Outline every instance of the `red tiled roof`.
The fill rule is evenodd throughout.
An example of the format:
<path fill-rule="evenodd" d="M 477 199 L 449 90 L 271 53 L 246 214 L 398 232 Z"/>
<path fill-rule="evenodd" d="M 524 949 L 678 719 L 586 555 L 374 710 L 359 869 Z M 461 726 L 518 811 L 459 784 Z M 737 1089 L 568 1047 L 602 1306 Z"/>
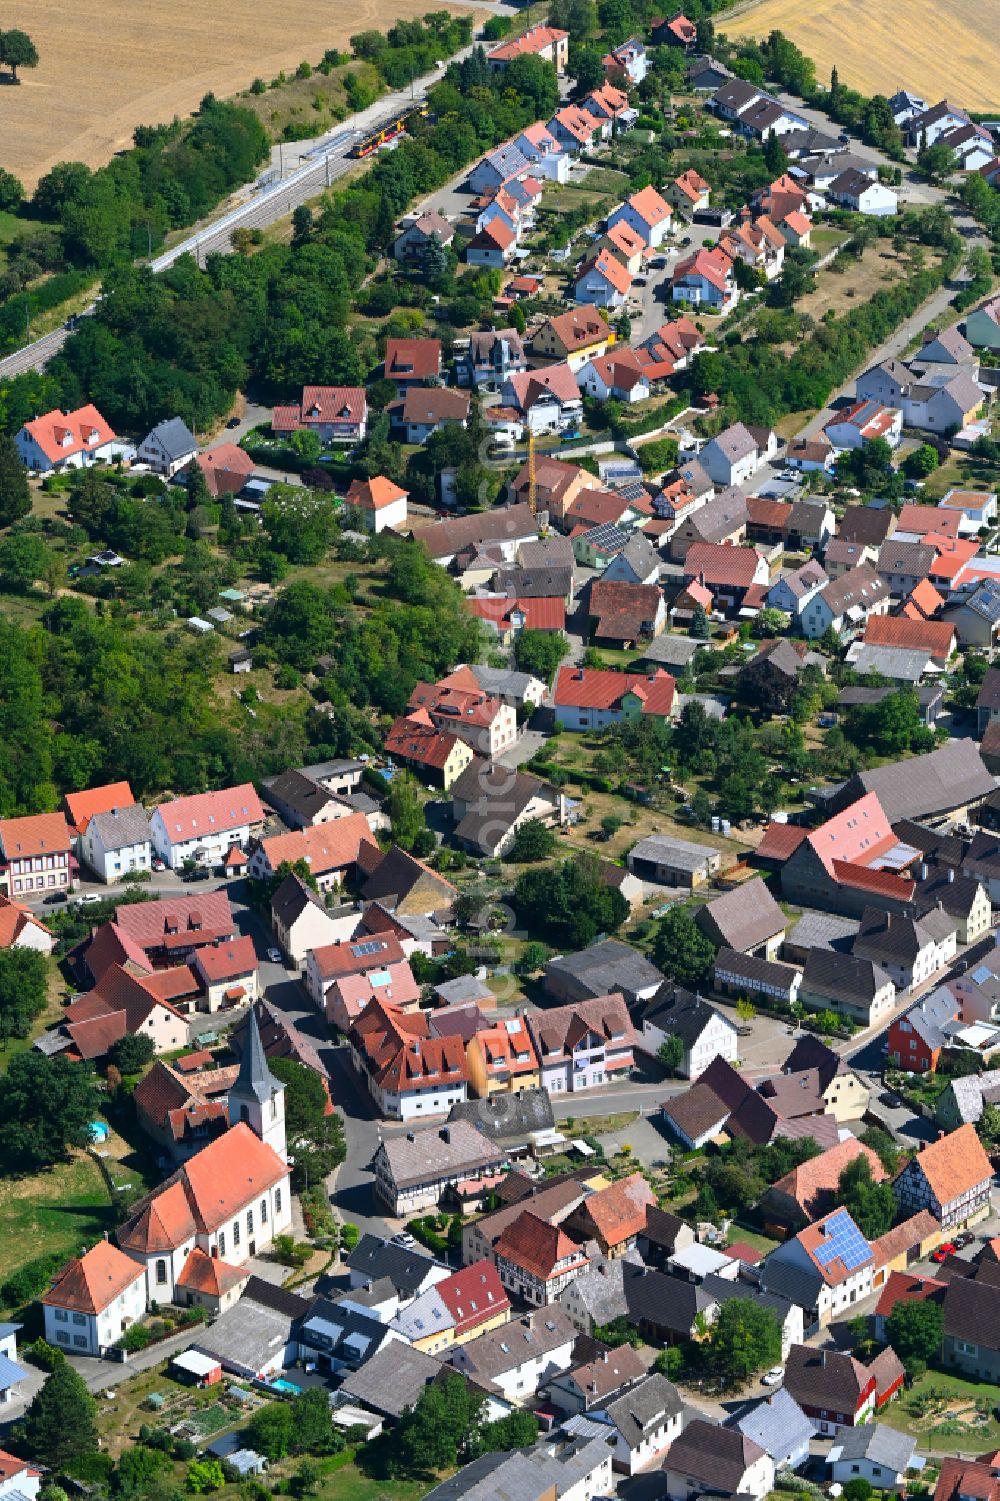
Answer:
<path fill-rule="evenodd" d="M 264 812 L 253 784 L 245 783 L 230 788 L 183 797 L 160 805 L 154 812 L 160 816 L 166 834 L 171 843 L 180 843 L 189 840 L 232 831 L 245 826 L 263 823 Z"/>
<path fill-rule="evenodd" d="M 748 522 L 753 525 L 764 526 L 779 530 L 784 529 L 792 510 L 791 504 L 778 500 L 758 496 L 748 497 L 746 502 Z"/>
<path fill-rule="evenodd" d="M 45 813 L 0 820 L 0 840 L 5 858 L 9 861 L 15 859 L 70 851 L 72 841 L 69 828 L 63 813 Z"/>
<path fill-rule="evenodd" d="M 710 187 L 707 181 L 693 169 L 688 169 L 673 180 L 676 187 L 692 202 L 696 202 Z M 673 29 L 677 22 L 672 22 L 669 29 Z"/>
<path fill-rule="evenodd" d="M 384 748 L 386 754 L 439 770 L 443 769 L 457 744 L 461 743 L 456 736 L 437 729 L 430 720 L 425 710 L 421 709 L 410 715 L 398 717 L 386 734 Z"/>
<path fill-rule="evenodd" d="M 456 1036 L 431 1037 L 428 1019 L 423 1013 L 402 1015 L 390 1004 L 379 998 L 372 998 L 352 1028 L 350 1035 L 352 1044 L 379 1085 L 395 1093 L 405 1089 L 440 1088 L 444 1082 L 459 1083 L 467 1078 L 466 1056 L 461 1039 Z"/>
<path fill-rule="evenodd" d="M 690 277 L 700 277 L 720 291 L 725 293 L 733 268 L 732 259 L 721 249 L 717 248 L 712 250 L 701 249 L 684 259 L 675 266 L 672 277 L 674 283 Z"/>
<path fill-rule="evenodd" d="M 911 1162 L 916 1164 L 940 1204 L 948 1204 L 992 1178 L 992 1168 L 973 1125 L 967 1123 L 923 1147 Z"/>
<path fill-rule="evenodd" d="M 459 1270 L 435 1286 L 435 1293 L 442 1301 L 455 1322 L 455 1337 L 460 1338 L 483 1323 L 503 1314 L 510 1306 L 508 1296 L 502 1285 L 495 1265 L 492 1260 L 485 1258 Z"/>
<path fill-rule="evenodd" d="M 543 24 L 538 24 L 530 28 L 521 35 L 504 43 L 490 51 L 488 58 L 504 61 L 509 61 L 516 57 L 527 54 L 536 54 L 569 37 L 569 32 Z"/>
<path fill-rule="evenodd" d="M 297 831 L 264 839 L 260 843 L 272 870 L 276 871 L 282 862 L 287 860 L 293 864 L 299 859 L 306 859 L 313 874 L 317 876 L 337 870 L 343 870 L 357 862 L 362 847 L 376 844 L 365 814 L 353 811 L 345 817 Z"/>
<path fill-rule="evenodd" d="M 839 883 L 861 890 L 906 901 L 911 900 L 915 889 L 915 882 L 882 869 L 870 869 L 864 866 L 834 858 L 832 862 L 832 873 Z"/>
<path fill-rule="evenodd" d="M 358 940 L 351 939 L 319 947 L 313 950 L 313 957 L 319 976 L 323 979 L 336 979 L 381 968 L 404 961 L 405 955 L 399 940 L 391 933 L 376 940 L 365 938 Z"/>
<path fill-rule="evenodd" d="M 934 587 L 929 578 L 920 580 L 910 594 L 902 613 L 911 620 L 929 620 L 944 604 L 942 597 Z"/>
<path fill-rule="evenodd" d="M 201 893 L 197 896 L 178 895 L 164 897 L 151 902 L 121 904 L 115 911 L 115 926 L 124 937 L 146 950 L 163 946 L 167 934 L 185 935 L 192 947 L 211 940 L 211 934 L 221 932 L 227 937 L 234 932 L 235 927 L 227 892 L 223 889 Z"/>
<path fill-rule="evenodd" d="M 769 823 L 763 837 L 757 847 L 756 854 L 758 858 L 780 862 L 787 860 L 807 837 L 807 831 L 799 826 L 786 823 Z"/>
<path fill-rule="evenodd" d="M 541 1280 L 546 1281 L 577 1266 L 582 1270 L 587 1263 L 583 1250 L 558 1226 L 549 1224 L 526 1208 L 505 1230 L 493 1248 L 493 1256 L 505 1258 Z M 557 1264 L 567 1258 L 574 1258 L 557 1271 Z"/>
<path fill-rule="evenodd" d="M 355 479 L 347 491 L 345 502 L 348 506 L 355 506 L 365 510 L 377 511 L 401 499 L 408 500 L 408 492 L 397 485 L 386 477 L 379 475 L 366 480 Z"/>
<path fill-rule="evenodd" d="M 611 337 L 611 331 L 605 319 L 594 309 L 572 308 L 564 313 L 552 316 L 546 326 L 552 331 L 567 353 L 573 353 Z"/>
<path fill-rule="evenodd" d="M 433 338 L 408 338 L 392 337 L 387 340 L 384 364 L 386 376 L 392 379 L 404 379 L 419 383 L 439 375 L 441 364 L 441 341 Z"/>
<path fill-rule="evenodd" d="M 576 278 L 577 284 L 592 270 L 596 270 L 617 291 L 622 295 L 627 295 L 632 285 L 632 276 L 626 266 L 614 255 L 608 251 L 604 251 L 584 262 Z"/>
<path fill-rule="evenodd" d="M 916 1275 L 909 1272 L 893 1271 L 889 1275 L 875 1308 L 875 1314 L 887 1319 L 897 1304 L 902 1301 L 922 1301 L 937 1295 L 942 1295 L 948 1283 L 932 1277 Z"/>
<path fill-rule="evenodd" d="M 672 217 L 672 209 L 652 185 L 648 185 L 642 189 L 632 194 L 627 203 L 648 226 L 655 227 Z"/>
<path fill-rule="evenodd" d="M 685 580 L 699 578 L 710 587 L 717 587 L 721 585 L 748 588 L 754 581 L 754 575 L 760 563 L 760 554 L 753 548 L 698 542 L 689 547 L 684 564 Z"/>
<path fill-rule="evenodd" d="M 912 532 L 922 537 L 932 532 L 952 538 L 958 538 L 958 531 L 962 518 L 959 514 L 950 515 L 941 512 L 934 506 L 907 501 L 901 508 L 896 527 L 897 532 Z"/>
<path fill-rule="evenodd" d="M 51 936 L 49 929 L 27 909 L 0 893 L 0 950 L 13 947 L 21 933 L 30 925 Z"/>
<path fill-rule="evenodd" d="M 241 936 L 223 943 L 199 949 L 193 961 L 209 985 L 251 974 L 257 970 L 258 962 L 253 940 L 250 936 Z"/>
<path fill-rule="evenodd" d="M 642 713 L 668 717 L 672 708 L 675 689 L 675 679 L 662 668 L 648 675 L 566 666 L 559 669 L 554 699 L 556 707 L 599 708 L 610 709 L 617 706 L 626 693 L 635 693 L 642 698 Z"/>
<path fill-rule="evenodd" d="M 26 430 L 52 463 L 63 462 L 67 457 L 82 452 L 88 452 L 114 440 L 116 436 L 113 430 L 94 405 L 88 404 L 66 414 L 57 408 L 24 424 Z"/>
<path fill-rule="evenodd" d="M 632 1238 L 645 1228 L 647 1205 L 656 1204 L 656 1197 L 641 1172 L 636 1172 L 590 1195 L 581 1207 L 580 1214 L 593 1223 L 602 1242 L 609 1247 L 615 1247 Z"/>
<path fill-rule="evenodd" d="M 224 494 L 234 494 L 241 490 L 254 470 L 254 462 L 244 450 L 227 441 L 206 452 L 196 455 L 195 462 L 204 474 L 207 486 L 214 498 Z"/>
<path fill-rule="evenodd" d="M 913 620 L 900 616 L 888 616 L 870 615 L 866 623 L 864 641 L 871 644 L 907 649 L 926 650 L 929 655 L 944 657 L 950 653 L 955 643 L 955 625 L 942 621 Z"/>
<path fill-rule="evenodd" d="M 835 864 L 849 862 L 867 862 L 897 842 L 885 813 L 875 793 L 868 793 L 808 834 L 808 841 L 830 875 Z"/>
<path fill-rule="evenodd" d="M 67 1264 L 50 1290 L 40 1298 L 42 1304 L 91 1315 L 99 1314 L 136 1281 L 145 1277 L 145 1268 L 108 1242 L 101 1240 L 79 1258 L 74 1258 Z"/>
<path fill-rule="evenodd" d="M 251 1274 L 248 1267 L 236 1267 L 208 1254 L 196 1246 L 189 1254 L 177 1281 L 177 1286 L 218 1298 L 234 1287 L 247 1280 Z"/>
<path fill-rule="evenodd" d="M 229 1221 L 235 1213 L 287 1178 L 289 1169 L 271 1147 L 259 1139 L 247 1124 L 239 1122 L 187 1161 L 174 1178 L 156 1193 L 119 1234 L 119 1243 L 140 1250 L 176 1248 L 197 1231 L 208 1233 Z M 150 1243 L 159 1238 L 161 1245 Z"/>
<path fill-rule="evenodd" d="M 79 833 L 84 833 L 91 818 L 96 814 L 110 812 L 117 808 L 134 806 L 134 798 L 128 781 L 121 781 L 84 791 L 66 794 L 64 800 L 72 823 Z"/>

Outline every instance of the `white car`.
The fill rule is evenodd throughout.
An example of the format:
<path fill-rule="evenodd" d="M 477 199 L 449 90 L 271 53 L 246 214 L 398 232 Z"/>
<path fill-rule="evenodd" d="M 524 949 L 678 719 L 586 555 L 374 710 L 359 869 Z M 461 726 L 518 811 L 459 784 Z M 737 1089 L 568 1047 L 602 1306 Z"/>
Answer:
<path fill-rule="evenodd" d="M 268 961 L 278 964 L 282 963 L 282 953 L 276 948 L 269 948 L 267 951 L 267 957 Z"/>
<path fill-rule="evenodd" d="M 762 1383 L 766 1386 L 776 1386 L 780 1384 L 784 1376 L 784 1366 L 778 1365 L 768 1370 L 762 1378 Z"/>
<path fill-rule="evenodd" d="M 102 897 L 97 893 L 86 893 L 81 895 L 77 899 L 77 905 L 92 904 L 101 901 Z"/>

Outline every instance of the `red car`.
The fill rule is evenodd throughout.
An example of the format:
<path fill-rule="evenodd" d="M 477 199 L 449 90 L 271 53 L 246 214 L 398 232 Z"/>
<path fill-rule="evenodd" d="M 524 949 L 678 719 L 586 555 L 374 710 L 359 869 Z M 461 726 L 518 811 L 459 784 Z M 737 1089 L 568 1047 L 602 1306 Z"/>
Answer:
<path fill-rule="evenodd" d="M 934 1262 L 938 1263 L 942 1262 L 950 1256 L 957 1253 L 958 1248 L 952 1241 L 941 1245 L 938 1249 L 934 1251 L 931 1258 Z"/>

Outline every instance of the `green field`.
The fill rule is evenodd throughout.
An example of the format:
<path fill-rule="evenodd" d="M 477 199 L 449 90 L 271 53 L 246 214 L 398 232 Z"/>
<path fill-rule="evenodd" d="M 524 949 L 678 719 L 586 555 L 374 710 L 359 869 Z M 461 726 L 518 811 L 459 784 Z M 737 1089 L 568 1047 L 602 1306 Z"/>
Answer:
<path fill-rule="evenodd" d="M 1000 1426 L 993 1415 L 1000 1398 L 1000 1387 L 936 1371 L 929 1371 L 915 1382 L 911 1390 L 903 1393 L 879 1414 L 880 1421 L 915 1438 L 922 1449 L 951 1452 L 991 1452 L 1000 1445 Z M 921 1411 L 922 1401 L 933 1395 L 935 1400 L 925 1411 Z"/>
<path fill-rule="evenodd" d="M 96 1164 L 83 1153 L 66 1163 L 36 1176 L 0 1181 L 0 1282 L 29 1260 L 51 1254 L 70 1257 L 89 1247 L 114 1225 L 114 1216 L 104 1181 Z"/>

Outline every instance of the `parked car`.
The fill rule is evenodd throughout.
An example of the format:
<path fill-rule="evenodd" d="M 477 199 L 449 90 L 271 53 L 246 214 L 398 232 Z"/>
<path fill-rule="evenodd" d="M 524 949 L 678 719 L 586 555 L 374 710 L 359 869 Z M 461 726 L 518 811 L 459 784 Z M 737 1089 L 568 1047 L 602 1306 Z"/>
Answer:
<path fill-rule="evenodd" d="M 766 1386 L 776 1386 L 780 1384 L 783 1379 L 785 1373 L 783 1365 L 778 1365 L 769 1369 L 762 1377 L 762 1383 Z"/>
<path fill-rule="evenodd" d="M 77 899 L 76 905 L 86 905 L 96 903 L 103 899 L 98 893 L 91 892 L 80 895 Z"/>
<path fill-rule="evenodd" d="M 956 1236 L 954 1244 L 959 1249 L 963 1249 L 973 1243 L 976 1238 L 970 1233 L 964 1232 Z"/>
<path fill-rule="evenodd" d="M 68 898 L 66 893 L 61 891 L 57 891 L 49 894 L 43 900 L 43 905 L 50 905 L 63 904 L 67 902 Z"/>
<path fill-rule="evenodd" d="M 959 1246 L 954 1242 L 945 1242 L 932 1253 L 931 1259 L 936 1263 L 942 1262 L 957 1252 Z"/>
<path fill-rule="evenodd" d="M 226 425 L 227 429 L 233 429 L 239 426 L 241 421 L 240 417 L 234 416 L 227 421 Z"/>
<path fill-rule="evenodd" d="M 267 958 L 269 962 L 280 964 L 282 961 L 282 955 L 279 949 L 272 947 L 267 950 Z"/>
<path fill-rule="evenodd" d="M 394 1244 L 407 1248 L 415 1247 L 416 1243 L 414 1236 L 408 1232 L 404 1231 L 397 1233 L 390 1238 L 390 1244 Z"/>
<path fill-rule="evenodd" d="M 151 862 L 151 867 L 153 871 L 162 872 L 166 870 L 166 864 L 160 857 L 154 857 Z"/>

